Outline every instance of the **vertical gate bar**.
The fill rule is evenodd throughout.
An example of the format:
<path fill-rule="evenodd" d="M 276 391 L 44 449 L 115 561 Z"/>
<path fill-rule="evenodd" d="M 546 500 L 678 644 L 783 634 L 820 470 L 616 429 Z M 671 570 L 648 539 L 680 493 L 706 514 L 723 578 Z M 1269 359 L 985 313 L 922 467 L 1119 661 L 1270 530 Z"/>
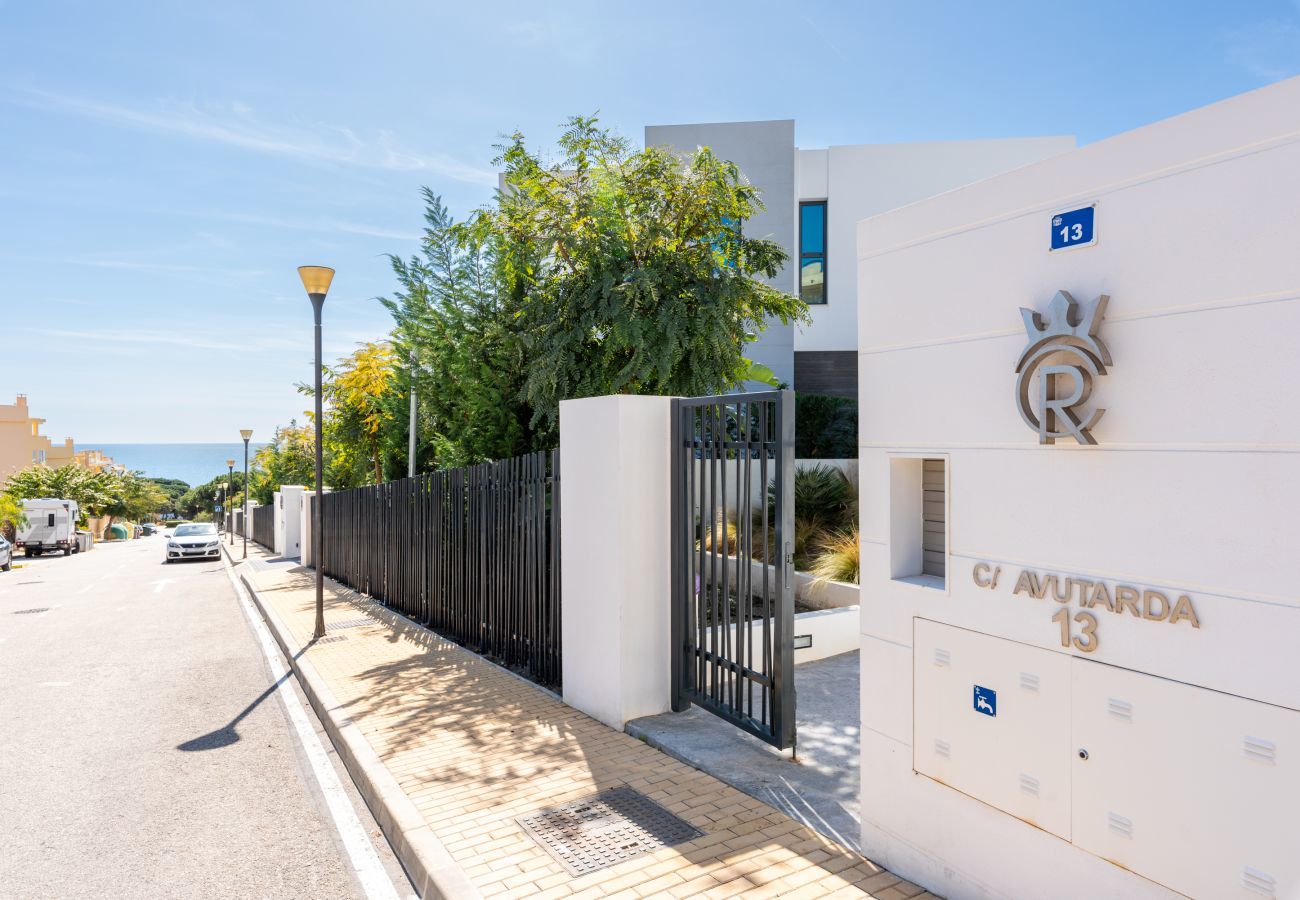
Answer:
<path fill-rule="evenodd" d="M 768 502 L 768 455 L 769 451 L 768 434 L 769 427 L 768 414 L 770 403 L 764 400 L 760 405 L 760 459 L 761 479 L 764 486 L 764 497 L 762 517 L 762 537 L 764 544 L 765 563 L 762 578 L 763 582 L 762 605 L 764 611 L 762 633 L 762 672 L 769 677 L 771 672 L 771 617 L 773 610 L 771 599 L 769 572 L 776 572 L 776 545 L 770 534 L 769 514 L 774 506 Z M 766 726 L 769 720 L 769 705 L 770 683 L 762 685 L 761 698 L 760 721 Z"/>
<path fill-rule="evenodd" d="M 721 556 L 721 578 L 720 631 L 722 660 L 728 661 L 732 659 L 731 634 L 731 613 L 730 542 L 727 526 L 729 519 L 727 482 L 732 469 L 728 455 L 727 444 L 730 411 L 731 405 L 723 402 L 720 406 L 722 427 L 719 431 L 719 462 L 721 473 L 720 514 L 722 520 L 723 544 Z M 735 683 L 734 673 L 724 666 L 720 668 L 721 696 L 730 708 L 735 709 L 734 687 Z"/>
<path fill-rule="evenodd" d="M 681 399 L 675 398 L 670 401 L 670 524 L 670 568 L 671 574 L 670 601 L 670 639 L 671 645 L 670 668 L 670 687 L 671 709 L 676 712 L 684 712 L 690 705 L 682 696 L 684 655 L 685 611 L 689 596 L 685 582 L 686 575 L 685 556 L 683 550 L 686 534 L 683 514 L 684 456 L 682 445 Z"/>
<path fill-rule="evenodd" d="M 738 441 L 738 453 L 743 453 L 741 472 L 743 499 L 742 512 L 738 512 L 738 537 L 743 534 L 743 545 L 737 549 L 738 565 L 743 565 L 743 590 L 740 595 L 743 599 L 744 611 L 738 617 L 740 624 L 737 634 L 737 661 L 740 667 L 742 688 L 742 708 L 746 716 L 752 717 L 752 681 L 749 675 L 752 653 L 753 598 L 752 594 L 753 542 L 752 478 L 750 446 L 752 405 L 745 402 L 743 417 L 739 415 L 740 405 L 738 403 L 738 439 L 743 433 L 743 439 Z M 739 430 L 743 421 L 743 432 Z M 739 530 L 743 521 L 743 532 Z"/>
<path fill-rule="evenodd" d="M 781 505 L 778 521 L 778 543 L 782 546 L 779 613 L 775 620 L 776 659 L 773 674 L 773 689 L 776 696 L 773 721 L 773 731 L 779 749 L 784 749 L 793 745 L 795 734 L 795 694 L 793 666 L 793 566 L 792 549 L 794 538 L 793 522 L 794 512 L 794 395 L 792 391 L 782 391 L 776 408 L 781 482 L 778 501 Z"/>

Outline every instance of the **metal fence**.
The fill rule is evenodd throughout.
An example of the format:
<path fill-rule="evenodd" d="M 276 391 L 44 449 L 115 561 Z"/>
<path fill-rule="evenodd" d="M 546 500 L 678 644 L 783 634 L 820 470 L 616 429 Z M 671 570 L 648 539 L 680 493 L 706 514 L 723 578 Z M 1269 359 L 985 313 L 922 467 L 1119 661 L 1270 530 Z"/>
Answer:
<path fill-rule="evenodd" d="M 252 537 L 254 541 L 270 550 L 274 551 L 274 507 L 270 505 L 253 507 L 253 530 Z"/>
<path fill-rule="evenodd" d="M 793 392 L 775 391 L 673 400 L 672 589 L 673 707 L 680 712 L 693 702 L 780 749 L 792 747 L 796 737 L 793 671 L 793 596 L 792 575 L 794 442 Z"/>
<path fill-rule="evenodd" d="M 449 638 L 549 686 L 560 686 L 560 562 L 559 451 L 542 451 L 502 461 L 432 473 L 378 485 L 324 494 L 322 509 L 322 559 L 325 574 L 375 598 L 391 608 Z"/>

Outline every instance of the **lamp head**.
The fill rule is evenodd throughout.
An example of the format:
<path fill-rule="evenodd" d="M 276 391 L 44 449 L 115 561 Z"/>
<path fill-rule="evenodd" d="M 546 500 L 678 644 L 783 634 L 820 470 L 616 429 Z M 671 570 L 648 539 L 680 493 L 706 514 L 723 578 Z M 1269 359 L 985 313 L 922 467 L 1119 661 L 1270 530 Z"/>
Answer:
<path fill-rule="evenodd" d="M 253 433 L 253 429 L 241 429 L 240 432 L 242 438 L 246 443 L 250 440 Z"/>
<path fill-rule="evenodd" d="M 226 461 L 229 468 L 233 468 L 235 463 L 235 459 L 229 459 Z"/>
<path fill-rule="evenodd" d="M 314 300 L 323 301 L 328 291 L 335 273 L 331 268 L 319 266 L 300 266 L 298 271 L 304 287 L 309 296 Z"/>

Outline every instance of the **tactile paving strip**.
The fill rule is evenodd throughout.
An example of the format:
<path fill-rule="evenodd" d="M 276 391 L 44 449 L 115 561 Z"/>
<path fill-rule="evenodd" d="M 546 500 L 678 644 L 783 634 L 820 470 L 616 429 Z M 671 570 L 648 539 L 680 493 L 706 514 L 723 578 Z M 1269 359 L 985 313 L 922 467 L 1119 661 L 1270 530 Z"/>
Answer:
<path fill-rule="evenodd" d="M 593 797 L 519 817 L 515 820 L 571 874 L 576 876 L 616 865 L 626 860 L 703 836 L 701 831 L 652 800 L 629 787 L 620 787 L 599 794 Z"/>

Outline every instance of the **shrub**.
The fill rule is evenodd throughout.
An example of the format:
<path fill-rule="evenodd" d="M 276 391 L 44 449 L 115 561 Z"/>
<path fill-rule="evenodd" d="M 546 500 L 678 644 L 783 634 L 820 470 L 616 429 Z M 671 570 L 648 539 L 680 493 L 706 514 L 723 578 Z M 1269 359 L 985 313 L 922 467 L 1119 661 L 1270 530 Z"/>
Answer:
<path fill-rule="evenodd" d="M 860 575 L 860 548 L 859 531 L 856 526 L 847 531 L 834 532 L 823 538 L 808 570 L 815 578 L 815 585 L 833 581 L 852 583 L 859 583 Z"/>

